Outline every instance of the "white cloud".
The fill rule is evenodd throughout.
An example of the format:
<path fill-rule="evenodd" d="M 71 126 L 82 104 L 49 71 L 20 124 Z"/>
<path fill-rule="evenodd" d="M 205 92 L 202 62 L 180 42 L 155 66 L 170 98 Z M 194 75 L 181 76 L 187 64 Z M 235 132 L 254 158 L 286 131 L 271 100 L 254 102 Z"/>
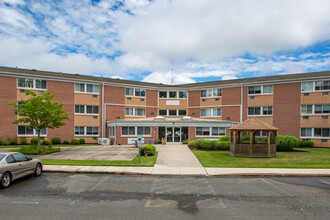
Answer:
<path fill-rule="evenodd" d="M 195 83 L 196 81 L 192 79 L 188 76 L 183 75 L 183 74 L 174 73 L 171 71 L 167 71 L 169 72 L 154 72 L 150 74 L 141 81 L 148 82 L 156 83 L 169 84 L 169 86 L 172 82 L 172 78 L 174 83 L 174 84 L 178 84 Z"/>

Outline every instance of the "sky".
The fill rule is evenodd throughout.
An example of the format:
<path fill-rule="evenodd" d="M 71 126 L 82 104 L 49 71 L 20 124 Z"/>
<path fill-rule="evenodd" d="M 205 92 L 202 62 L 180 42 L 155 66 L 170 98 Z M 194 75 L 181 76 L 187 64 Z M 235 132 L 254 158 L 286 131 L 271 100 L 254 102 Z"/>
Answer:
<path fill-rule="evenodd" d="M 108 77 L 139 81 L 170 84 L 172 79 L 177 84 L 287 74 L 330 70 L 330 0 L 177 0 L 36 0 L 0 0 L 0 66 L 13 67 Z"/>

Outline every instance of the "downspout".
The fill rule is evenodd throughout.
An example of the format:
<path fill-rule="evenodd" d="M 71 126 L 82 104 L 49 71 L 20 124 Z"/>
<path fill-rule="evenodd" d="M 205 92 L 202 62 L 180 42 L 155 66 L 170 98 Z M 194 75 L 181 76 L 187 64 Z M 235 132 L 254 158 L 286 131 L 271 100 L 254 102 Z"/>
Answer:
<path fill-rule="evenodd" d="M 104 114 L 105 109 L 104 102 L 104 82 L 101 84 L 103 84 L 102 87 L 102 121 L 101 119 L 102 123 L 102 138 L 105 138 L 105 121 L 104 117 L 105 113 Z"/>
<path fill-rule="evenodd" d="M 240 122 L 242 122 L 243 118 L 243 84 L 241 84 L 241 98 L 240 113 Z"/>

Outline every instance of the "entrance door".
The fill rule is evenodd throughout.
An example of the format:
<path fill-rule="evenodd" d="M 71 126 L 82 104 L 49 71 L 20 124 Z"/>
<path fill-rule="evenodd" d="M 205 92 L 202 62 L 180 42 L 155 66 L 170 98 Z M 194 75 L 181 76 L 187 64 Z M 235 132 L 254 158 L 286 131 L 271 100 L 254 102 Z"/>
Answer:
<path fill-rule="evenodd" d="M 181 143 L 181 127 L 174 127 L 174 133 L 173 142 L 176 143 Z"/>
<path fill-rule="evenodd" d="M 172 143 L 173 141 L 173 127 L 167 127 L 166 130 L 166 142 L 168 143 Z"/>

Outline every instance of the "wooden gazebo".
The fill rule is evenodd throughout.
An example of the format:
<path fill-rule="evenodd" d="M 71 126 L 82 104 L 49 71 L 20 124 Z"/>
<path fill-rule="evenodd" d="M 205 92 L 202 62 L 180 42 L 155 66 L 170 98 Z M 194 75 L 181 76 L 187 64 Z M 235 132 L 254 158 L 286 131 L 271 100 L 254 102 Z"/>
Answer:
<path fill-rule="evenodd" d="M 251 157 L 276 157 L 276 140 L 278 128 L 268 124 L 256 118 L 250 118 L 245 121 L 235 126 L 230 128 L 231 134 L 230 154 L 234 156 Z"/>

